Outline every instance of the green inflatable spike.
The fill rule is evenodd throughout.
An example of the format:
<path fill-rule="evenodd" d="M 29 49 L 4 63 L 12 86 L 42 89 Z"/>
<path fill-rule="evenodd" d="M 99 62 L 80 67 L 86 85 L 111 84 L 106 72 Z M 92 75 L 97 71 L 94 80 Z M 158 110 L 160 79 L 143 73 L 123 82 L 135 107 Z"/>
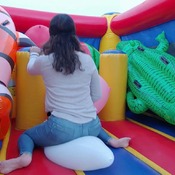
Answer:
<path fill-rule="evenodd" d="M 86 43 L 87 46 L 90 52 L 93 59 L 98 70 L 99 70 L 99 64 L 100 54 L 98 50 Z"/>
<path fill-rule="evenodd" d="M 155 40 L 159 41 L 159 45 L 154 49 L 149 48 L 144 46 L 141 42 L 137 40 L 123 41 L 119 42 L 116 48 L 125 52 L 128 56 L 128 90 L 126 99 L 128 106 L 132 112 L 139 114 L 144 112 L 149 109 L 159 116 L 163 118 L 168 122 L 175 125 L 175 57 L 165 52 L 168 48 L 169 45 L 164 32 L 163 32 L 157 36 Z"/>

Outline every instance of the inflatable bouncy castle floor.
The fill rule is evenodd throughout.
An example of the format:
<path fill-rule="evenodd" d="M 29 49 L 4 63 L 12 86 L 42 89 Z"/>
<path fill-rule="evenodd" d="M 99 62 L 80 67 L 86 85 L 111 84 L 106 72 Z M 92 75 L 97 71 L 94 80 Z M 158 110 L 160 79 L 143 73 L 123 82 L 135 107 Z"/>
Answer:
<path fill-rule="evenodd" d="M 175 116 L 174 99 L 175 79 L 174 75 L 175 63 L 175 4 L 173 0 L 145 0 L 143 3 L 121 14 L 106 14 L 100 17 L 91 17 L 87 16 L 71 15 L 76 24 L 77 34 L 84 48 L 92 57 L 98 69 L 102 79 L 103 97 L 101 101 L 98 105 L 99 110 L 98 114 L 101 120 L 103 127 L 113 136 L 117 138 L 128 136 L 132 138 L 131 142 L 129 147 L 117 149 L 110 148 L 114 156 L 114 161 L 110 167 L 90 171 L 70 169 L 52 162 L 46 158 L 43 149 L 39 148 L 34 151 L 33 160 L 30 166 L 8 174 L 11 175 L 36 175 L 40 174 L 45 175 L 111 175 L 156 175 L 160 174 L 165 175 L 175 175 L 175 170 L 174 166 L 175 156 Z M 26 65 L 29 57 L 28 50 L 30 46 L 35 45 L 41 47 L 44 42 L 48 39 L 48 26 L 51 18 L 55 13 L 30 10 L 1 6 L 0 11 L 0 19 L 1 21 L 0 34 L 7 49 L 2 48 L 0 52 L 0 65 L 2 69 L 0 77 L 0 100 L 1 133 L 0 131 L 1 147 L 0 156 L 1 160 L 7 159 L 18 156 L 17 141 L 19 136 L 24 130 L 42 122 L 46 119 L 46 115 L 44 111 L 44 93 L 45 91 L 41 77 L 33 77 L 27 74 L 26 69 Z M 6 72 L 5 76 L 2 71 Z"/>

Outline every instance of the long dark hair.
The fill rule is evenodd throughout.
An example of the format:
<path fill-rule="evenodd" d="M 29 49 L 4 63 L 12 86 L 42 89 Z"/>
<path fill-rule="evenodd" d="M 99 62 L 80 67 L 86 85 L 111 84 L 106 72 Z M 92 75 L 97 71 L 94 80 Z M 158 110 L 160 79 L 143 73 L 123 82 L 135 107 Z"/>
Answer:
<path fill-rule="evenodd" d="M 53 53 L 54 59 L 53 63 L 52 64 L 54 69 L 58 72 L 62 72 L 67 75 L 68 74 L 72 74 L 78 67 L 81 71 L 81 63 L 79 60 L 78 56 L 75 51 L 79 51 L 83 52 L 79 41 L 76 35 L 76 31 L 75 24 L 73 20 L 69 15 L 65 14 L 58 14 L 52 18 L 49 29 L 50 37 L 48 41 L 44 44 L 43 49 L 44 54 L 48 55 L 49 54 Z"/>

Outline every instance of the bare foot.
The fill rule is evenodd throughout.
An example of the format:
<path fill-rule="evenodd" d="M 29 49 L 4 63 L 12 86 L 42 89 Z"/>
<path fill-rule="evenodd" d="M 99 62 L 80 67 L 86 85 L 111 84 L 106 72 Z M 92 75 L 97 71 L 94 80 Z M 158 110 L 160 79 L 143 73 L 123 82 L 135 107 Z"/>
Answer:
<path fill-rule="evenodd" d="M 19 157 L 7 160 L 0 162 L 0 173 L 5 174 L 7 174 L 17 169 L 22 168 L 27 166 L 31 163 L 32 157 L 30 154 L 25 154 L 25 153 L 23 154 Z"/>
<path fill-rule="evenodd" d="M 111 138 L 108 142 L 108 144 L 113 147 L 116 148 L 120 148 L 120 147 L 124 148 L 128 146 L 129 145 L 129 141 L 132 139 L 129 137 L 124 137 L 119 139 Z"/>

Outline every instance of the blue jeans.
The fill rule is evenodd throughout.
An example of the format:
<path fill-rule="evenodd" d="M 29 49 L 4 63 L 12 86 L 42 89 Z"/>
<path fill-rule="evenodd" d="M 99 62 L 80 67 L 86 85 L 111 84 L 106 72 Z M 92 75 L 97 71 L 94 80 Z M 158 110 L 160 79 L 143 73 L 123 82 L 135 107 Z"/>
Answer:
<path fill-rule="evenodd" d="M 25 131 L 20 137 L 18 141 L 18 145 L 20 153 L 21 154 L 25 152 L 33 154 L 32 153 L 35 146 L 39 146 L 43 147 L 56 145 L 64 143 L 75 139 L 80 137 L 87 136 L 95 136 L 100 138 L 103 142 L 107 143 L 108 141 L 111 137 L 107 134 L 103 128 L 102 129 L 101 123 L 98 117 L 95 119 L 87 123 L 83 124 L 79 124 L 60 118 L 59 118 L 52 115 L 48 118 L 48 120 L 39 125 Z"/>

